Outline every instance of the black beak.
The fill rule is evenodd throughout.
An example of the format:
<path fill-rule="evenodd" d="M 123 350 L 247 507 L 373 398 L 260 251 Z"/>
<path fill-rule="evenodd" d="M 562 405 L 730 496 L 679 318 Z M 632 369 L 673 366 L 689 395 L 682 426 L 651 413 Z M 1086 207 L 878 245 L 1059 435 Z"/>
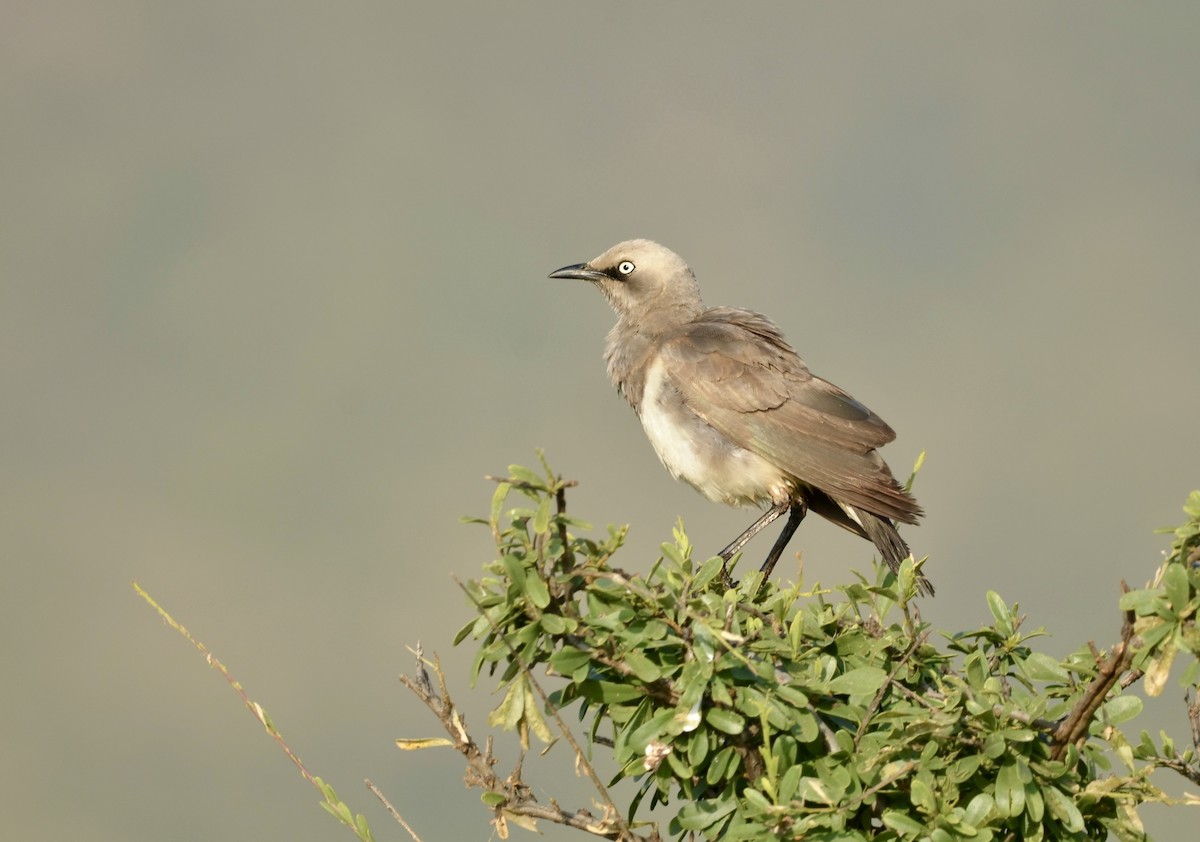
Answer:
<path fill-rule="evenodd" d="M 591 268 L 585 263 L 580 263 L 563 267 L 551 273 L 548 277 L 555 279 L 571 279 L 591 281 L 595 282 L 607 279 L 609 276 L 604 273 Z"/>

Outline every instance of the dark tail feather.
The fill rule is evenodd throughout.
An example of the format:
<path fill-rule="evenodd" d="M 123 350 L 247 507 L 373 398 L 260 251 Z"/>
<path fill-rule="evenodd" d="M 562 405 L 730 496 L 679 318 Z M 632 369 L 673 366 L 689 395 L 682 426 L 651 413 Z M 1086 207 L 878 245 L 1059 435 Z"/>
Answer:
<path fill-rule="evenodd" d="M 910 549 L 899 534 L 892 522 L 865 511 L 855 506 L 854 511 L 867 537 L 875 546 L 892 571 L 898 572 L 901 562 L 911 554 Z M 918 573 L 918 587 L 920 592 L 928 596 L 934 596 L 934 588 L 925 575 Z"/>

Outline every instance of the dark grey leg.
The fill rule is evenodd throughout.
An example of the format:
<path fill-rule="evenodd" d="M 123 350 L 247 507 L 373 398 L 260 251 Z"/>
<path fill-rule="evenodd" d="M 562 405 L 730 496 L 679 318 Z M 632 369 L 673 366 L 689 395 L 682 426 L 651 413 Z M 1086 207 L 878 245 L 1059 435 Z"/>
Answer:
<path fill-rule="evenodd" d="M 748 528 L 723 550 L 718 555 L 727 562 L 749 541 L 791 507 L 791 503 L 784 503 L 775 506 L 768 510 Z"/>
<path fill-rule="evenodd" d="M 770 577 L 772 570 L 807 513 L 807 506 L 800 502 L 793 502 L 789 508 L 789 516 L 782 531 L 777 539 L 761 569 L 764 583 Z"/>

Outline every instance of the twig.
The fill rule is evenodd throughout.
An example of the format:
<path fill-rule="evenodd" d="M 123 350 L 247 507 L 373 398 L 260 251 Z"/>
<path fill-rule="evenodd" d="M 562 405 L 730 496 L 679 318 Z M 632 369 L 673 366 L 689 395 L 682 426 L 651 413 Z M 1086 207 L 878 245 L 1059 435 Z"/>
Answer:
<path fill-rule="evenodd" d="M 1133 658 L 1134 616 L 1132 610 L 1125 613 L 1121 641 L 1115 645 L 1078 702 L 1053 733 L 1051 759 L 1060 760 L 1066 755 L 1068 747 L 1085 737 L 1093 717 L 1105 700 L 1110 690 L 1117 685 L 1130 666 Z M 1122 581 L 1122 591 L 1127 592 L 1130 588 Z"/>
<path fill-rule="evenodd" d="M 559 476 L 555 493 L 557 513 L 559 517 L 558 525 L 558 533 L 562 549 L 562 563 L 564 572 L 570 572 L 574 567 L 574 554 L 571 547 L 565 523 L 562 519 L 566 512 L 566 503 L 565 492 L 568 485 Z M 570 485 L 575 485 L 574 481 L 570 481 Z"/>
<path fill-rule="evenodd" d="M 251 699 L 243 687 L 205 645 L 155 601 L 135 580 L 132 585 L 136 593 L 155 610 L 164 621 L 188 641 L 203 655 L 210 666 L 218 671 L 238 695 L 242 701 L 299 771 L 303 778 L 321 793 L 323 799 L 322 804 L 332 816 L 362 840 L 370 837 L 364 816 L 352 814 L 347 805 L 338 799 L 332 787 L 313 775 L 287 743 L 267 712 L 261 705 Z"/>
<path fill-rule="evenodd" d="M 557 724 L 560 732 L 575 752 L 577 763 L 591 781 L 602 799 L 607 813 L 614 817 L 619 831 L 618 839 L 637 839 L 621 816 L 621 812 L 612 799 L 605 785 L 598 776 L 572 732 L 563 720 L 534 676 L 530 667 L 487 612 L 476 603 L 476 607 L 481 616 L 487 617 L 494 633 L 507 645 L 512 656 L 526 676 Z M 467 596 L 474 601 L 474 597 L 457 577 L 452 577 Z"/>
<path fill-rule="evenodd" d="M 466 759 L 468 766 L 467 783 L 505 796 L 505 802 L 496 810 L 498 821 L 502 813 L 549 821 L 578 829 L 604 838 L 628 842 L 661 842 L 657 831 L 652 829 L 648 836 L 637 836 L 619 820 L 619 813 L 599 817 L 584 809 L 569 813 L 553 802 L 548 806 L 536 802 L 528 787 L 513 774 L 503 781 L 494 771 L 495 760 L 489 744 L 484 753 L 468 732 L 465 720 L 446 691 L 444 674 L 437 659 L 423 662 L 433 668 L 440 690 L 435 692 L 428 683 L 402 674 L 399 680 L 420 699 L 436 716 L 452 739 L 455 747 Z"/>
<path fill-rule="evenodd" d="M 1058 724 L 1054 721 L 1032 717 L 1023 711 L 1006 709 L 1003 705 L 997 703 L 992 707 L 993 715 L 999 719 L 1006 717 L 1027 726 L 1044 731 L 1053 731 Z"/>
<path fill-rule="evenodd" d="M 1186 764 L 1183 759 L 1178 757 L 1171 759 L 1159 759 L 1155 761 L 1155 765 L 1162 768 L 1170 769 L 1178 773 L 1194 784 L 1200 785 L 1200 766 L 1193 764 Z"/>
<path fill-rule="evenodd" d="M 368 788 L 384 806 L 392 816 L 409 834 L 415 842 L 422 842 L 420 838 L 412 828 L 378 788 L 370 779 L 365 779 L 365 783 Z"/>
<path fill-rule="evenodd" d="M 1191 729 L 1193 745 L 1196 751 L 1198 757 L 1200 757 L 1200 694 L 1193 696 L 1190 689 L 1185 692 L 1184 700 L 1187 705 L 1188 716 Z"/>
<path fill-rule="evenodd" d="M 131 583 L 137 594 L 152 607 L 169 626 L 179 633 L 203 655 L 209 665 L 221 674 L 241 699 L 244 704 L 262 725 L 298 769 L 303 777 L 321 792 L 321 787 L 300 759 L 285 741 L 282 735 L 262 706 L 252 700 L 238 680 L 233 677 L 223 663 L 218 660 L 212 652 L 185 627 L 177 621 L 144 590 L 137 581 Z"/>
<path fill-rule="evenodd" d="M 854 736 L 854 746 L 856 750 L 868 728 L 874 715 L 889 691 L 891 684 L 897 683 L 896 678 L 918 647 L 924 644 L 930 634 L 926 633 L 915 636 L 907 650 L 897 661 L 889 674 L 874 696 L 863 715 L 862 720 Z"/>
<path fill-rule="evenodd" d="M 1132 685 L 1142 678 L 1144 675 L 1144 671 L 1139 669 L 1134 669 L 1125 675 L 1120 682 L 1120 686 L 1123 691 Z"/>

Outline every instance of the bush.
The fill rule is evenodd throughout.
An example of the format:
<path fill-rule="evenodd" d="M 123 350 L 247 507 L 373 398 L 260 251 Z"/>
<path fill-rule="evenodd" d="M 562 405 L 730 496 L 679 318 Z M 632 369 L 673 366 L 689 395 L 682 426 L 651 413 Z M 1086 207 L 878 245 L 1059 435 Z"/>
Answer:
<path fill-rule="evenodd" d="M 482 786 L 503 837 L 510 821 L 529 826 L 538 818 L 562 822 L 608 838 L 660 839 L 656 823 L 638 817 L 641 804 L 677 805 L 668 831 L 711 839 L 900 840 L 1019 840 L 1145 839 L 1137 807 L 1149 802 L 1200 803 L 1195 793 L 1174 800 L 1149 779 L 1154 769 L 1167 768 L 1200 785 L 1200 704 L 1192 694 L 1200 679 L 1200 629 L 1200 492 L 1192 493 L 1169 555 L 1148 587 L 1121 596 L 1122 639 L 1104 652 L 1088 645 L 1061 660 L 1033 648 L 1042 630 L 1025 631 L 1016 607 L 988 591 L 992 624 L 956 634 L 935 633 L 916 610 L 915 563 L 829 590 L 764 582 L 756 571 L 728 588 L 719 558 L 697 560 L 681 526 L 645 576 L 612 565 L 626 532 L 610 527 L 603 540 L 579 536 L 592 528 L 566 513 L 567 481 L 514 466 L 497 487 L 487 520 L 499 552 L 482 579 L 464 585 L 478 612 L 455 639 L 480 642 L 471 675 L 498 674 L 504 695 L 490 722 L 549 743 L 557 730 L 573 747 L 607 805 L 601 815 L 536 803 L 517 771 L 503 780 L 492 771 L 495 760 L 472 739 L 443 684 L 435 691 L 423 669 L 405 682 L 433 708 L 474 770 L 467 781 Z M 1126 734 L 1144 706 L 1134 687 L 1151 696 L 1162 693 L 1175 660 L 1180 659 L 1193 731 L 1192 747 L 1180 750 L 1168 735 Z M 620 772 L 606 786 L 558 712 L 576 707 L 592 746 L 609 750 Z M 637 787 L 620 810 L 608 788 L 626 777 Z M 525 504 L 509 507 L 515 493 Z"/>

